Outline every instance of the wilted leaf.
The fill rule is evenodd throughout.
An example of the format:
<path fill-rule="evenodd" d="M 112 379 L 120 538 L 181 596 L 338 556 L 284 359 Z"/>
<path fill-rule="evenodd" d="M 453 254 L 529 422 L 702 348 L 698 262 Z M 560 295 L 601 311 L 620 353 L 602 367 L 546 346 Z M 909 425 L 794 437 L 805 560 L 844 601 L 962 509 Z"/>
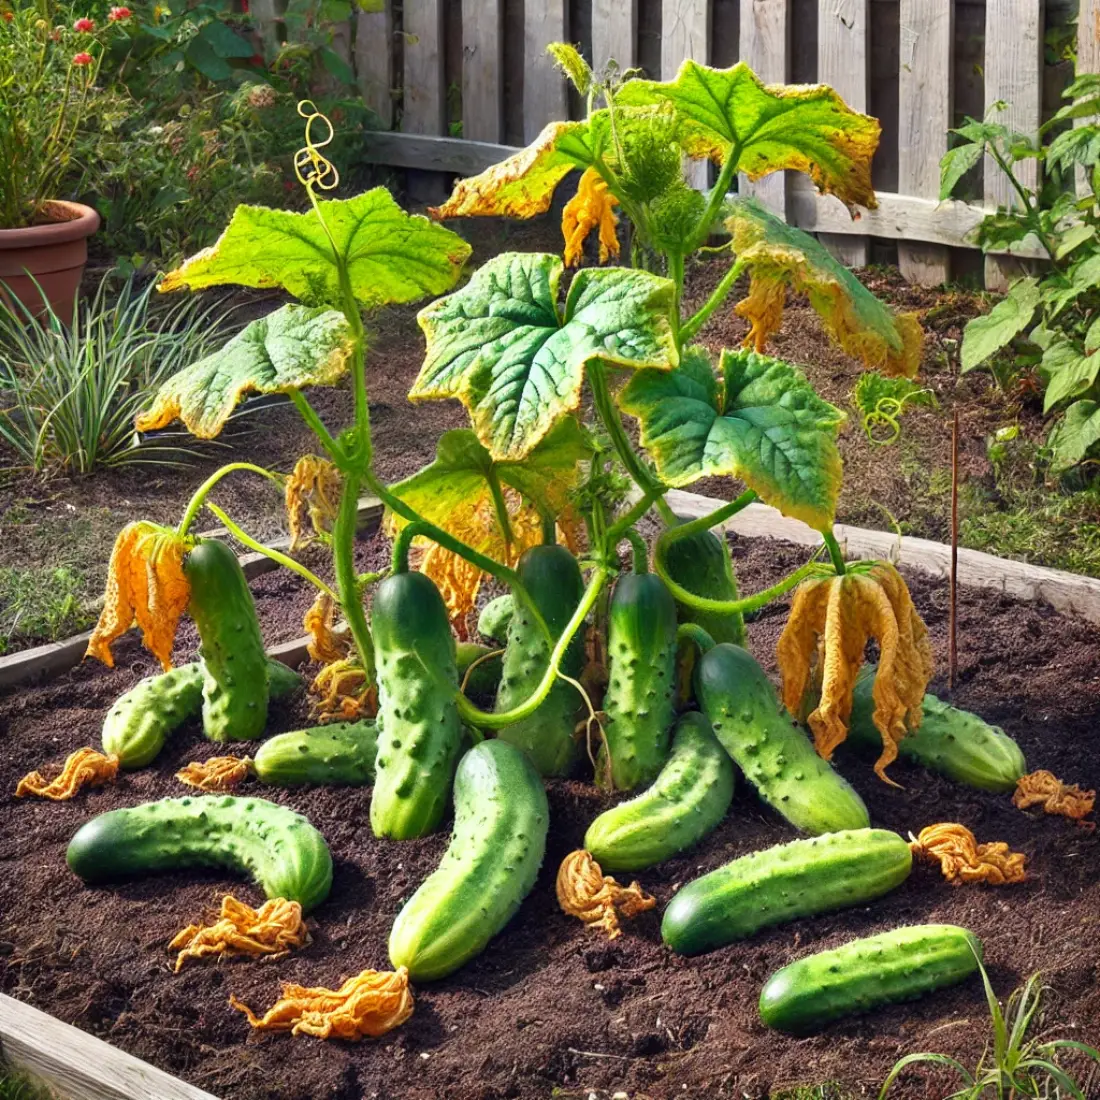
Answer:
<path fill-rule="evenodd" d="M 690 349 L 676 371 L 639 371 L 620 396 L 620 407 L 641 421 L 641 442 L 654 459 L 659 474 L 669 485 L 684 486 L 710 474 L 739 477 L 767 503 L 819 530 L 831 527 L 841 478 L 841 462 L 834 439 L 846 415 L 818 397 L 801 372 L 787 363 L 748 351 L 722 351 L 717 380 L 703 349 Z"/>
<path fill-rule="evenodd" d="M 547 254 L 504 253 L 481 267 L 465 287 L 423 309 L 417 318 L 428 339 L 424 365 L 409 394 L 410 400 L 455 397 L 468 408 L 477 436 L 496 460 L 522 460 L 564 415 L 578 407 L 586 362 L 597 357 L 615 366 L 667 369 L 678 360 L 669 317 L 674 305 L 674 287 L 670 281 L 635 269 L 583 270 L 572 280 L 563 310 L 559 313 L 558 289 L 563 267 L 559 257 Z"/>
<path fill-rule="evenodd" d="M 786 286 L 805 296 L 821 318 L 826 332 L 845 352 L 888 375 L 914 376 L 919 368 L 924 335 L 915 314 L 894 314 L 812 236 L 780 220 L 754 199 L 733 201 L 727 208 L 727 223 L 738 262 L 752 271 L 749 295 L 735 309 L 753 324 L 747 339 L 760 351 L 782 322 Z"/>
<path fill-rule="evenodd" d="M 299 459 L 286 483 L 284 495 L 290 533 L 292 551 L 303 547 L 312 537 L 306 527 L 307 519 L 312 535 L 324 540 L 330 535 L 336 517 L 343 484 L 342 475 L 333 463 L 316 455 L 306 455 Z"/>
<path fill-rule="evenodd" d="M 1054 455 L 1054 471 L 1060 472 L 1083 461 L 1100 442 L 1100 403 L 1094 400 L 1080 400 L 1069 407 L 1064 417 L 1056 426 L 1047 439 Z"/>
<path fill-rule="evenodd" d="M 964 373 L 983 364 L 993 355 L 1008 344 L 1031 323 L 1040 300 L 1039 281 L 1029 277 L 1020 280 L 1013 284 L 1007 296 L 992 309 L 989 314 L 970 320 L 965 327 L 961 351 L 961 368 Z"/>
<path fill-rule="evenodd" d="M 333 384 L 345 373 L 355 340 L 342 312 L 288 304 L 273 313 L 252 322 L 217 351 L 174 375 L 160 388 L 151 407 L 136 418 L 135 425 L 140 432 L 162 428 L 178 417 L 199 438 L 216 438 L 241 398 L 249 393 L 282 393 L 312 385 Z"/>
<path fill-rule="evenodd" d="M 227 284 L 261 288 L 281 287 L 308 305 L 338 305 L 343 301 L 332 243 L 345 259 L 355 299 L 365 308 L 411 301 L 445 292 L 455 284 L 470 253 L 470 246 L 454 233 L 424 217 L 406 214 L 385 187 L 377 187 L 348 200 L 319 200 L 325 227 L 313 210 L 299 213 L 245 205 L 238 205 L 228 226 L 215 244 L 191 257 L 165 278 L 158 288 L 165 292 L 185 288 L 195 290 Z"/>
<path fill-rule="evenodd" d="M 826 85 L 800 85 L 764 84 L 743 61 L 728 69 L 713 69 L 686 59 L 673 81 L 628 80 L 615 99 L 625 107 L 671 102 L 681 122 L 681 143 L 689 156 L 721 163 L 733 152 L 738 158 L 738 168 L 754 180 L 773 171 L 792 169 L 808 173 L 821 191 L 833 194 L 848 206 L 857 204 L 873 209 L 877 204 L 869 170 L 881 131 L 878 120 L 851 110 L 834 90 Z"/>

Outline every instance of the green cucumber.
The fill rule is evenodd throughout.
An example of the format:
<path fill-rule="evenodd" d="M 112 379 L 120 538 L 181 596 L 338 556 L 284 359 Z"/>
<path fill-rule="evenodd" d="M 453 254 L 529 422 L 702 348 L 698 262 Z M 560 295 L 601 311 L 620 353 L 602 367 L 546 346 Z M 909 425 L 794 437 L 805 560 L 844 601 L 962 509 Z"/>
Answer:
<path fill-rule="evenodd" d="M 731 644 L 718 644 L 699 660 L 695 674 L 696 700 L 712 724 L 714 733 L 764 800 L 796 828 L 814 835 L 869 826 L 866 805 L 852 787 L 819 755 L 803 732 L 796 728 L 779 706 L 776 693 L 760 666 L 746 650 Z"/>
<path fill-rule="evenodd" d="M 72 838 L 66 856 L 69 868 L 89 885 L 196 866 L 224 867 L 249 874 L 269 899 L 279 897 L 299 902 L 306 912 L 322 902 L 330 891 L 333 864 L 325 840 L 304 816 L 266 800 L 225 795 L 167 799 L 103 813 L 84 824 Z"/>
<path fill-rule="evenodd" d="M 203 724 L 206 735 L 214 741 L 252 740 L 261 736 L 266 725 L 269 694 L 269 668 L 251 591 L 236 556 L 226 544 L 214 539 L 203 539 L 184 558 L 184 571 L 191 585 L 189 611 L 199 632 L 203 673 Z"/>
<path fill-rule="evenodd" d="M 456 665 L 459 682 L 464 685 L 465 695 L 479 705 L 484 707 L 493 705 L 502 674 L 502 652 L 476 643 L 461 642 L 456 645 Z M 475 665 L 467 677 L 471 665 Z"/>
<path fill-rule="evenodd" d="M 370 785 L 374 779 L 377 748 L 377 735 L 374 720 L 366 719 L 352 722 L 339 722 L 280 734 L 264 742 L 254 756 L 252 763 L 257 778 L 265 784 L 286 787 L 304 784 L 358 786 Z"/>
<path fill-rule="evenodd" d="M 371 826 L 376 836 L 403 840 L 427 835 L 438 826 L 446 810 L 451 781 L 464 736 L 455 701 L 458 689 L 455 646 L 444 601 L 432 580 L 418 572 L 399 572 L 378 584 L 372 601 L 371 618 L 377 660 L 379 697 L 376 775 L 370 811 Z"/>
<path fill-rule="evenodd" d="M 203 672 L 200 662 L 192 662 L 143 679 L 116 701 L 105 718 L 102 733 L 102 744 L 105 753 L 118 755 L 122 769 L 144 768 L 156 758 L 169 736 L 188 719 L 200 713 L 203 697 Z M 276 699 L 289 695 L 303 683 L 299 674 L 281 662 L 269 658 L 269 698 Z"/>
<path fill-rule="evenodd" d="M 739 595 L 728 544 L 724 536 L 707 530 L 692 536 L 671 541 L 664 554 L 665 567 L 672 580 L 695 595 L 718 600 L 736 600 Z M 694 623 L 702 627 L 719 643 L 745 644 L 744 617 L 738 612 L 724 614 L 699 610 L 678 601 L 677 606 L 679 622 Z"/>
<path fill-rule="evenodd" d="M 677 640 L 676 604 L 664 581 L 654 573 L 633 573 L 620 576 L 609 607 L 607 645 L 609 661 L 609 680 L 603 707 L 607 717 L 597 770 L 606 786 L 627 791 L 652 781 L 668 758 L 670 731 L 674 720 Z"/>
<path fill-rule="evenodd" d="M 500 730 L 497 737 L 524 750 L 543 776 L 562 776 L 571 771 L 579 755 L 580 746 L 573 734 L 582 697 L 570 683 L 558 678 L 535 713 Z M 543 544 L 525 551 L 516 568 L 520 579 L 542 615 L 554 639 L 559 638 L 583 597 L 584 583 L 577 561 L 564 546 Z M 524 702 L 540 684 L 548 663 L 551 649 L 527 608 L 517 602 L 509 627 L 496 710 L 502 713 Z M 573 637 L 561 664 L 561 671 L 577 679 L 584 664 L 584 628 Z"/>
<path fill-rule="evenodd" d="M 923 698 L 923 718 L 920 727 L 906 735 L 898 745 L 899 755 L 958 782 L 978 789 L 1002 792 L 1013 790 L 1019 778 L 1027 773 L 1027 764 L 1018 744 L 1000 728 L 987 723 L 976 714 L 950 706 L 930 693 Z M 872 695 L 875 667 L 865 667 L 860 673 L 855 687 L 848 739 L 852 745 L 881 751 L 882 737 L 873 721 L 875 705 Z"/>
<path fill-rule="evenodd" d="M 477 622 L 477 632 L 481 637 L 501 645 L 505 644 L 509 627 L 514 611 L 514 602 L 511 594 L 507 593 L 489 601 L 480 612 Z"/>
<path fill-rule="evenodd" d="M 406 966 L 413 981 L 434 980 L 448 975 L 479 954 L 508 923 L 534 885 L 545 853 L 549 808 L 541 779 L 526 755 L 505 741 L 487 740 L 470 749 L 459 764 L 454 783 L 455 822 L 453 836 L 438 868 L 424 881 L 398 914 L 389 938 L 389 956 L 394 967 Z"/>
<path fill-rule="evenodd" d="M 641 871 L 695 845 L 721 822 L 729 807 L 734 793 L 734 768 L 728 755 L 711 733 L 707 720 L 695 711 L 681 716 L 674 735 L 670 757 L 652 785 L 641 794 L 599 815 L 588 828 L 583 844 L 605 871 Z"/>
<path fill-rule="evenodd" d="M 972 932 L 954 925 L 930 924 L 903 927 L 888 932 L 855 940 L 836 948 L 814 954 L 781 968 L 768 979 L 760 994 L 759 1013 L 766 1026 L 801 1035 L 817 1030 L 832 1021 L 851 1014 L 868 1012 L 884 1005 L 916 999 L 929 992 L 959 982 L 977 972 L 982 956 L 982 943 Z"/>
<path fill-rule="evenodd" d="M 804 917 L 861 904 L 881 896 L 900 885 L 911 873 L 912 855 L 907 842 L 896 833 L 875 829 L 854 829 L 795 841 L 743 856 L 688 884 L 673 896 L 663 916 L 661 932 L 665 943 L 679 954 L 699 954 L 747 937 L 764 928 Z"/>

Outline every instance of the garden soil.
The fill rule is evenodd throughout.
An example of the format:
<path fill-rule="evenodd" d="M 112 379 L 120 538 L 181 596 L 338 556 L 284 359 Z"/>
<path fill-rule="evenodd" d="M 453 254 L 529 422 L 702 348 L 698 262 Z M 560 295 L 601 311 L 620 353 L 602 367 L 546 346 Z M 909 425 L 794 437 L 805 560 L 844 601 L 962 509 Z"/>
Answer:
<path fill-rule="evenodd" d="M 305 813 L 326 836 L 336 863 L 332 894 L 310 919 L 314 942 L 278 962 L 202 961 L 173 974 L 167 944 L 179 929 L 215 908 L 227 890 L 258 905 L 259 891 L 222 871 L 189 871 L 88 890 L 65 866 L 65 844 L 85 819 L 108 809 L 186 792 L 172 776 L 183 763 L 223 752 L 190 724 L 172 739 L 155 765 L 61 805 L 11 797 L 20 775 L 97 739 L 111 701 L 153 667 L 132 637 L 120 642 L 114 672 L 91 662 L 52 682 L 0 696 L 0 989 L 228 1100 L 543 1100 L 552 1096 L 585 1098 L 762 1097 L 782 1087 L 833 1081 L 848 1095 L 872 1097 L 898 1056 L 918 1050 L 945 1052 L 973 1066 L 988 1039 L 988 1014 L 978 980 L 796 1039 L 766 1030 L 755 1013 L 760 987 L 772 971 L 811 952 L 910 922 L 962 923 L 983 938 L 993 986 L 1003 996 L 1037 969 L 1050 989 L 1038 1033 L 1100 1044 L 1100 835 L 1060 818 L 1015 810 L 1008 796 L 971 791 L 898 760 L 890 769 L 900 789 L 881 784 L 867 760 L 838 752 L 838 766 L 866 799 L 875 824 L 907 834 L 936 821 L 962 821 L 981 841 L 1002 840 L 1028 855 L 1028 881 L 1010 887 L 951 886 L 934 867 L 918 866 L 903 887 L 870 905 L 785 925 L 701 957 L 677 958 L 659 940 L 660 912 L 678 886 L 737 856 L 794 838 L 790 828 L 760 803 L 742 779 L 726 821 L 694 851 L 637 876 L 659 902 L 613 942 L 558 910 L 554 873 L 594 816 L 614 801 L 583 779 L 550 782 L 551 832 L 544 870 L 514 920 L 480 957 L 446 980 L 416 987 L 414 1016 L 393 1034 L 355 1044 L 253 1032 L 228 1000 L 232 993 L 260 1012 L 276 1001 L 281 981 L 332 986 L 367 967 L 387 968 L 387 934 L 398 909 L 441 859 L 448 833 L 402 843 L 376 840 L 368 827 L 368 790 L 245 788 Z M 1030 764 L 1089 787 L 1100 786 L 1100 630 L 1036 604 L 1019 603 L 987 591 L 960 592 L 959 683 L 953 701 L 1002 726 L 1021 743 Z M 268 642 L 295 634 L 309 596 L 291 575 L 279 570 L 254 583 Z M 735 539 L 731 544 L 745 591 L 762 588 L 803 560 L 804 550 L 779 543 Z M 946 586 L 910 573 L 913 596 L 930 629 L 940 670 L 946 668 Z M 777 603 L 750 625 L 750 646 L 769 671 L 787 608 Z M 956 1083 L 948 1074 L 913 1072 L 890 1095 L 914 1100 L 945 1096 Z M 308 723 L 304 695 L 274 710 L 271 733 Z M 382 561 L 387 545 L 375 534 L 359 545 L 363 567 Z M 1077 1065 L 1086 1095 L 1100 1097 L 1100 1074 Z M 189 627 L 180 634 L 178 657 L 187 658 L 196 644 Z"/>

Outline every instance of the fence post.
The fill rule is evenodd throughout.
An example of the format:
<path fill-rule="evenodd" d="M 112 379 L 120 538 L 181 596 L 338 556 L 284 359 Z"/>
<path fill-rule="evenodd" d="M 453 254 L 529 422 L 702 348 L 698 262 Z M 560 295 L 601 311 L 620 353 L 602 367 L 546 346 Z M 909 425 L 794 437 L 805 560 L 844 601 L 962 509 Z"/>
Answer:
<path fill-rule="evenodd" d="M 762 80 L 773 83 L 784 83 L 789 80 L 790 50 L 789 0 L 741 0 L 740 47 L 740 58 L 747 63 Z M 742 177 L 740 183 L 741 194 L 755 196 L 770 209 L 785 218 L 787 213 L 787 190 L 785 172 L 774 172 L 753 183 Z"/>
<path fill-rule="evenodd" d="M 681 64 L 689 58 L 705 65 L 709 59 L 711 28 L 711 0 L 662 0 L 662 13 L 661 80 L 668 81 L 674 79 Z M 707 188 L 709 164 L 705 161 L 688 161 L 685 166 L 686 179 L 691 186 L 701 189 Z"/>
<path fill-rule="evenodd" d="M 501 0 L 462 0 L 462 136 L 466 139 L 499 143 L 503 133 L 503 8 Z"/>
<path fill-rule="evenodd" d="M 598 72 L 613 58 L 621 71 L 635 66 L 637 57 L 637 0 L 592 0 L 592 61 L 594 69 Z"/>
<path fill-rule="evenodd" d="M 528 143 L 534 140 L 548 122 L 569 117 L 566 81 L 545 50 L 551 42 L 567 40 L 568 0 L 532 0 L 524 4 L 524 66 L 523 103 L 524 141 Z"/>
<path fill-rule="evenodd" d="M 1076 73 L 1080 75 L 1100 73 L 1100 0 L 1081 0 L 1078 21 L 1077 56 Z M 1085 169 L 1077 168 L 1078 193 L 1083 194 L 1089 191 Z M 1087 124 L 1090 120 L 1082 118 L 1076 121 L 1077 126 Z"/>
<path fill-rule="evenodd" d="M 442 135 L 446 123 L 444 72 L 443 29 L 443 0 L 404 0 L 403 13 L 404 48 L 403 109 L 401 123 L 401 132 L 417 134 Z M 408 170 L 408 196 L 413 203 L 440 203 L 447 195 L 446 183 L 437 173 Z"/>
<path fill-rule="evenodd" d="M 382 11 L 358 11 L 354 48 L 355 67 L 361 94 L 366 104 L 379 118 L 384 129 L 392 129 L 394 119 L 393 87 L 394 83 L 393 57 L 394 37 L 391 0 L 384 0 Z"/>

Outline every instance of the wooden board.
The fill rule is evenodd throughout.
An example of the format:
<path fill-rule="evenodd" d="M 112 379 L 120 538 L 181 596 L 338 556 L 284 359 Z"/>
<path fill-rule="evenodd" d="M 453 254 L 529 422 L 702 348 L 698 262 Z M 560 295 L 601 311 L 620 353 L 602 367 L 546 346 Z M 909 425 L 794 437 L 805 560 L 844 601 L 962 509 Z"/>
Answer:
<path fill-rule="evenodd" d="M 899 192 L 932 200 L 939 199 L 939 163 L 947 149 L 947 131 L 952 125 L 952 101 L 954 62 L 954 4 L 929 4 L 926 0 L 900 0 L 899 145 Z M 898 241 L 899 266 L 906 280 L 926 286 L 936 286 L 950 279 L 950 253 L 947 245 L 915 244 Z"/>
<path fill-rule="evenodd" d="M 1100 0 L 1081 0 L 1078 17 L 1077 54 L 1077 73 L 1100 73 Z M 1082 194 L 1089 191 L 1084 168 L 1079 168 L 1077 174 L 1077 191 Z M 1074 124 L 1079 125 L 1089 124 L 1090 119 L 1080 119 Z"/>
<path fill-rule="evenodd" d="M 789 0 L 741 0 L 740 59 L 746 62 L 763 81 L 782 83 L 789 80 L 789 49 L 790 37 Z M 739 185 L 742 194 L 755 196 L 768 207 L 783 217 L 787 215 L 787 190 L 785 172 L 775 172 L 753 183 L 742 177 Z"/>
<path fill-rule="evenodd" d="M 1041 123 L 1044 19 L 1043 0 L 988 0 L 986 7 L 985 78 L 985 100 L 987 108 L 1000 99 L 1008 103 L 1007 109 L 999 113 L 998 120 L 1026 135 L 1033 136 Z M 984 166 L 984 198 L 986 206 L 1014 205 L 1017 200 L 1010 181 L 988 157 Z M 985 278 L 987 289 L 1004 290 L 1018 270 L 994 257 L 986 257 Z M 1029 161 L 1016 165 L 1017 176 L 1026 187 L 1035 187 L 1038 177 L 1036 161 Z"/>
<path fill-rule="evenodd" d="M 532 142 L 548 122 L 568 118 L 567 82 L 545 50 L 553 42 L 568 41 L 568 0 L 539 0 L 524 4 L 524 78 L 523 82 L 524 142 Z"/>
<path fill-rule="evenodd" d="M 869 0 L 818 0 L 818 81 L 831 85 L 854 111 L 866 112 L 868 104 L 870 69 L 869 44 Z M 869 255 L 869 241 L 866 236 L 855 234 L 836 235 L 822 232 L 820 240 L 836 258 L 849 267 L 867 266 Z"/>
<path fill-rule="evenodd" d="M 445 108 L 443 57 L 443 13 L 442 0 L 404 0 L 404 63 L 402 131 L 406 133 L 439 135 L 445 131 Z"/>
<path fill-rule="evenodd" d="M 355 67 L 360 92 L 366 104 L 379 118 L 385 130 L 391 128 L 394 121 L 394 35 L 392 11 L 392 0 L 383 0 L 383 11 L 373 12 L 359 11 L 356 17 L 354 52 Z"/>
<path fill-rule="evenodd" d="M 454 173 L 464 176 L 473 175 L 518 151 L 518 147 L 435 136 L 377 132 L 366 134 L 364 159 L 369 162 L 393 167 Z"/>
<path fill-rule="evenodd" d="M 503 138 L 503 0 L 462 0 L 462 137 L 470 140 L 497 143 Z"/>
<path fill-rule="evenodd" d="M 661 80 L 672 80 L 683 62 L 689 58 L 704 64 L 709 61 L 711 6 L 709 0 L 662 0 Z M 705 190 L 709 184 L 709 167 L 708 162 L 685 160 L 685 175 L 691 186 Z"/>
<path fill-rule="evenodd" d="M 637 27 L 638 9 L 637 0 L 592 0 L 592 65 L 597 72 L 606 67 L 609 60 L 614 60 L 621 71 L 637 65 Z"/>

